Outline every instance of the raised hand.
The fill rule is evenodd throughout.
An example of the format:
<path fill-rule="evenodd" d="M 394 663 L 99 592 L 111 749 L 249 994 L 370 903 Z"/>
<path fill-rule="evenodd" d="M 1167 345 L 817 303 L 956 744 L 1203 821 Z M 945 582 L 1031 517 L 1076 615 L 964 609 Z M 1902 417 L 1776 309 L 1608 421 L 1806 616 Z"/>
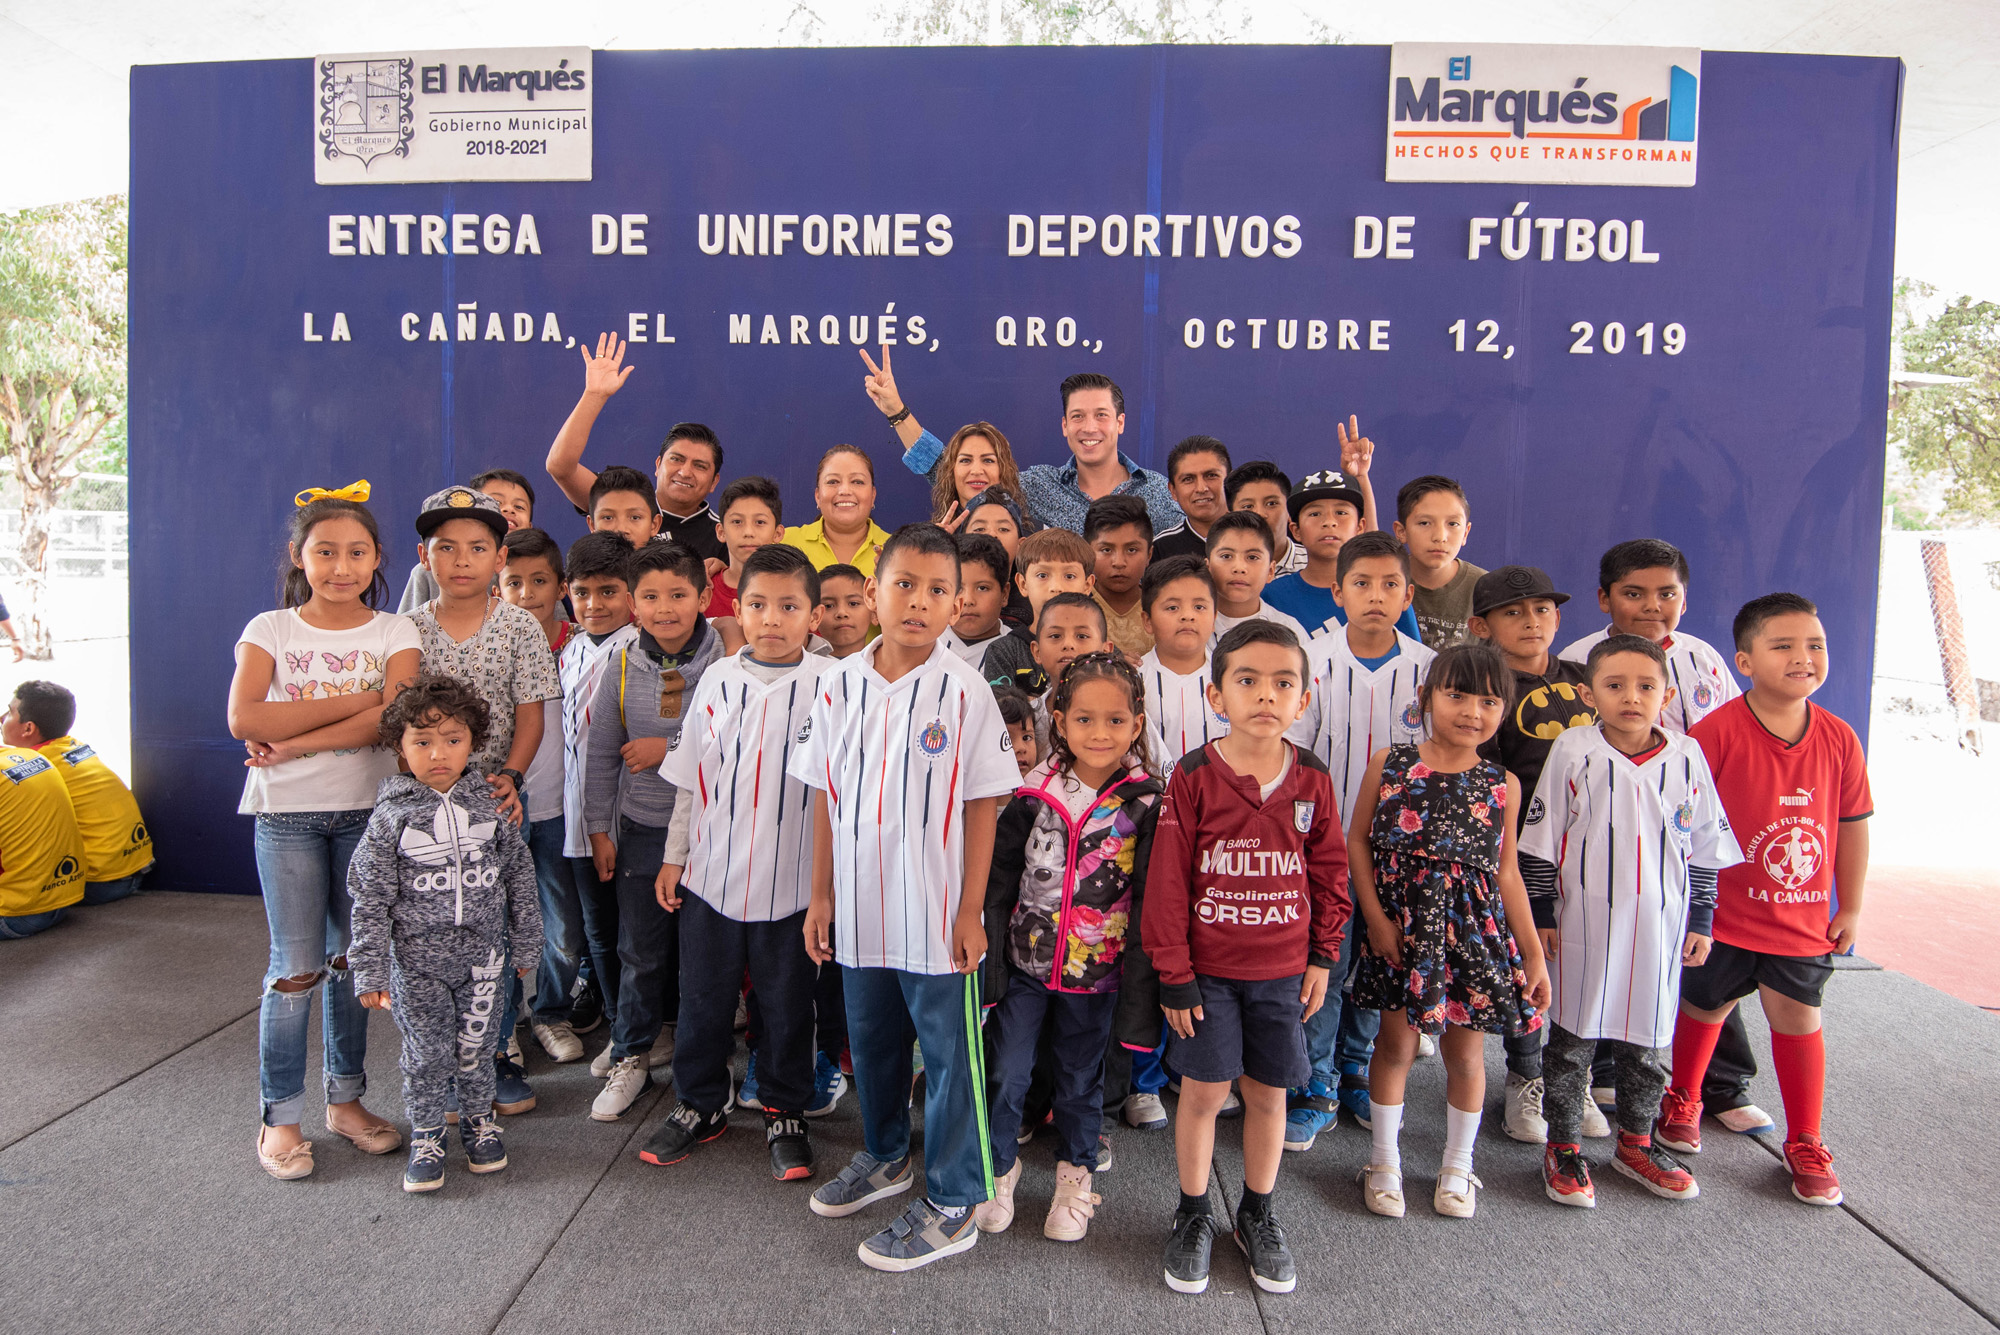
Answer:
<path fill-rule="evenodd" d="M 877 408 L 887 417 L 902 412 L 904 407 L 893 376 L 890 345 L 884 343 L 881 348 L 882 356 L 879 366 L 864 349 L 858 349 L 860 355 L 870 373 L 864 377 L 863 388 Z"/>
<path fill-rule="evenodd" d="M 1338 441 L 1340 446 L 1342 471 L 1352 477 L 1367 476 L 1375 447 L 1372 441 L 1360 434 L 1357 415 L 1351 414 L 1347 424 L 1336 424 Z"/>
<path fill-rule="evenodd" d="M 580 345 L 579 350 L 584 360 L 586 371 L 584 393 L 600 395 L 607 398 L 618 392 L 635 367 L 621 366 L 627 345 L 616 334 L 600 333 L 594 356 L 588 344 Z"/>
<path fill-rule="evenodd" d="M 962 508 L 959 502 L 953 501 L 948 506 L 946 510 L 935 522 L 937 526 L 950 533 L 958 533 L 969 518 L 969 511 Z"/>

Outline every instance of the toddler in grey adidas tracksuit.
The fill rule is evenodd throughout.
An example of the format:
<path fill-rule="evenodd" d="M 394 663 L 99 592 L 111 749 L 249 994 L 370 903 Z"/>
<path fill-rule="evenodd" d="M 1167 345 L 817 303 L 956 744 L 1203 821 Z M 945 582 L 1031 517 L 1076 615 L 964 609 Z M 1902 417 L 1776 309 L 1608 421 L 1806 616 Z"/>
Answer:
<path fill-rule="evenodd" d="M 442 792 L 408 773 L 383 780 L 370 822 L 349 864 L 348 887 L 353 904 L 349 963 L 357 996 L 385 992 L 402 1038 L 401 1060 L 406 1108 L 412 1124 L 412 1168 L 405 1189 L 426 1191 L 441 1181 L 446 1117 L 455 1086 L 469 1164 L 474 1172 L 495 1171 L 506 1163 L 491 1105 L 495 1095 L 494 1053 L 505 1005 L 511 939 L 521 960 L 537 959 L 542 933 L 534 862 L 516 827 L 499 815 L 486 778 L 468 769 Z M 434 1159 L 428 1172 L 418 1159 Z"/>

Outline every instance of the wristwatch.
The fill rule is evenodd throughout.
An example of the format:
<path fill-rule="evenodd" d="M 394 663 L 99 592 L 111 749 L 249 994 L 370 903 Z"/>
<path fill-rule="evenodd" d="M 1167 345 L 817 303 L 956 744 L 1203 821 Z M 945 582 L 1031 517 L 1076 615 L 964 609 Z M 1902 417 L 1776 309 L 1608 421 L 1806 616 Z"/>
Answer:
<path fill-rule="evenodd" d="M 525 777 L 519 770 L 509 767 L 504 767 L 496 771 L 497 775 L 507 777 L 512 783 L 517 793 L 525 789 Z"/>

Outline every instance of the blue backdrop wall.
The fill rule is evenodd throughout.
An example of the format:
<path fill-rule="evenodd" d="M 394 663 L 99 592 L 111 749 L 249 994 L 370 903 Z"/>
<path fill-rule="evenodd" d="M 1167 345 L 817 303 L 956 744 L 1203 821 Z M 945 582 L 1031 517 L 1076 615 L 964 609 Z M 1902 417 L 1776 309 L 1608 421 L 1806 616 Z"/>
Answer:
<path fill-rule="evenodd" d="M 666 424 L 691 417 L 714 425 L 728 449 L 726 476 L 761 471 L 780 480 L 793 522 L 811 518 L 811 463 L 834 441 L 861 443 L 877 457 L 885 524 L 926 515 L 926 483 L 900 469 L 893 437 L 862 393 L 850 320 L 922 316 L 924 342 L 897 347 L 904 396 L 933 430 L 984 417 L 1007 430 L 1023 463 L 1063 460 L 1056 383 L 1079 368 L 1109 372 L 1127 391 L 1127 452 L 1156 466 L 1180 436 L 1204 431 L 1297 473 L 1336 462 L 1333 423 L 1353 412 L 1377 444 L 1377 493 L 1425 471 L 1458 476 L 1472 500 L 1471 560 L 1542 564 L 1573 594 L 1565 631 L 1593 630 L 1596 557 L 1616 540 L 1659 535 L 1685 548 L 1694 567 L 1688 626 L 1720 646 L 1739 602 L 1778 587 L 1819 600 L 1835 657 L 1824 702 L 1861 727 L 1867 721 L 1886 411 L 1900 62 L 1707 52 L 1702 59 L 1700 184 L 1690 189 L 1384 183 L 1386 47 L 598 53 L 594 179 L 586 183 L 315 186 L 308 60 L 136 68 L 132 80 L 131 379 L 133 724 L 136 786 L 159 845 L 161 887 L 255 892 L 248 819 L 236 815 L 243 752 L 223 721 L 233 642 L 245 621 L 270 605 L 293 492 L 370 478 L 397 588 L 415 553 L 411 521 L 422 494 L 491 466 L 513 466 L 546 484 L 541 458 L 582 384 L 576 340 L 642 321 L 634 375 L 600 420 L 587 462 L 648 465 Z M 1094 241 L 1061 258 L 1008 255 L 1009 215 L 1296 217 L 1298 253 L 1192 257 L 1108 257 Z M 948 215 L 953 246 L 944 256 L 704 255 L 699 215 Z M 534 215 L 541 255 L 329 255 L 329 214 Z M 1507 216 L 1525 200 L 1531 217 L 1641 220 L 1653 264 L 1539 258 L 1467 257 L 1468 219 Z M 1355 216 L 1411 216 L 1412 259 L 1353 258 Z M 646 255 L 592 254 L 591 215 L 645 214 Z M 548 483 L 537 519 L 565 544 L 582 528 Z M 1641 353 L 1638 328 L 1684 327 L 1684 351 Z M 475 303 L 480 338 L 455 338 L 460 303 Z M 1591 355 L 1571 351 L 1578 320 L 1592 324 Z M 1047 346 L 1028 346 L 1028 318 L 1045 321 Z M 1280 320 L 1299 321 L 1295 347 L 1279 347 Z M 811 342 L 792 343 L 792 315 L 808 317 Z M 731 342 L 731 317 L 749 317 L 750 342 Z M 1359 349 L 1340 348 L 1339 321 L 1353 320 Z M 515 313 L 530 315 L 535 337 L 515 342 Z M 1502 352 L 1475 352 L 1486 319 Z M 824 316 L 837 317 L 839 345 L 819 341 Z M 1623 353 L 1606 350 L 1609 323 L 1626 331 Z M 428 341 L 434 311 L 455 337 Z M 326 339 L 339 313 L 352 339 Z M 507 337 L 483 338 L 496 311 Z"/>

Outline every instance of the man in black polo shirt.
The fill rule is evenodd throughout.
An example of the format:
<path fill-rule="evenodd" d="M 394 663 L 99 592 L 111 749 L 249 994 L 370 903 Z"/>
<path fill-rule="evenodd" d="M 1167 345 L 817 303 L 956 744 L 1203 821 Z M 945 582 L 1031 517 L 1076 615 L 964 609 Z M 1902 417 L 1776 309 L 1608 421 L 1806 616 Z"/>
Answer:
<path fill-rule="evenodd" d="M 1206 557 L 1208 526 L 1226 510 L 1225 482 L 1232 465 L 1227 447 L 1216 437 L 1195 434 L 1182 440 L 1170 453 L 1166 470 L 1170 492 L 1185 516 L 1183 522 L 1154 535 L 1153 563 L 1179 554 Z"/>
<path fill-rule="evenodd" d="M 723 452 L 714 430 L 700 423 L 682 422 L 671 427 L 655 454 L 656 498 L 661 510 L 661 534 L 691 548 L 703 561 L 728 559 L 717 533 L 718 517 L 707 503 L 719 481 Z M 600 335 L 595 354 L 585 345 L 586 382 L 582 396 L 556 436 L 546 459 L 547 472 L 582 513 L 597 473 L 580 462 L 595 420 L 609 399 L 616 394 L 635 367 L 621 365 L 626 345 L 615 335 Z"/>

